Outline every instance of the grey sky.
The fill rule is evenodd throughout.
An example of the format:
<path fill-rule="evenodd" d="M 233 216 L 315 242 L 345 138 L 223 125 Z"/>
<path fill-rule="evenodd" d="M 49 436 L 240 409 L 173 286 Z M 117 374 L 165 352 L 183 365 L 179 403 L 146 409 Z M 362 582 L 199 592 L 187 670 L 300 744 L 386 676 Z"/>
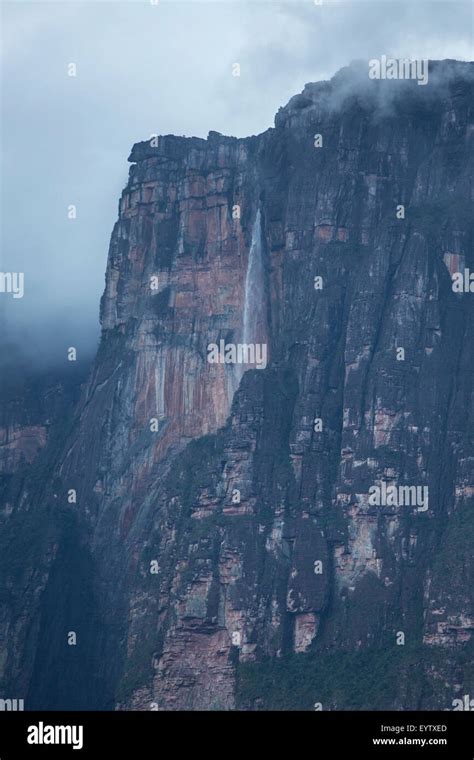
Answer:
<path fill-rule="evenodd" d="M 353 59 L 386 56 L 473 60 L 473 7 L 471 2 L 407 0 L 323 0 L 321 7 L 310 0 L 279 2 L 256 0 L 247 2 L 164 0 L 153 6 L 149 0 L 69 2 L 25 2 L 19 0 L 2 5 L 2 102 L 1 271 L 25 271 L 25 295 L 22 300 L 0 293 L 8 324 L 28 352 L 63 358 L 66 346 L 91 347 L 97 341 L 99 300 L 102 292 L 109 238 L 117 213 L 117 202 L 128 173 L 127 157 L 133 143 L 148 138 L 152 133 L 206 136 L 210 129 L 238 136 L 260 133 L 273 124 L 274 113 L 308 82 L 328 78 Z M 67 220 L 67 205 L 77 205 L 77 220 Z M 67 64 L 77 64 L 77 78 L 67 77 Z M 241 78 L 231 76 L 234 61 L 241 63 Z"/>

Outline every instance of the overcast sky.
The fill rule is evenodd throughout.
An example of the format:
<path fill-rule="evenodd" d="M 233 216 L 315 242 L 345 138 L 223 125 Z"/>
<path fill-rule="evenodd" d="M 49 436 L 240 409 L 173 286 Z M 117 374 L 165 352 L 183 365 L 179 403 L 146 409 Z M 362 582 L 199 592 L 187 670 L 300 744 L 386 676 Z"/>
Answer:
<path fill-rule="evenodd" d="M 274 113 L 308 82 L 328 78 L 353 59 L 368 59 L 381 56 L 473 60 L 473 3 L 441 0 L 324 0 L 321 6 L 310 0 L 191 1 L 181 0 L 128 0 L 22 2 L 2 3 L 2 54 L 1 77 L 2 117 L 1 252 L 0 271 L 25 272 L 25 294 L 22 300 L 0 292 L 0 306 L 16 336 L 21 336 L 22 348 L 52 360 L 72 344 L 84 350 L 97 344 L 99 301 L 103 288 L 109 238 L 117 213 L 118 198 L 128 175 L 127 159 L 132 144 L 155 133 L 206 137 L 210 129 L 239 137 L 258 133 L 273 125 Z M 67 205 L 77 205 L 77 220 L 67 220 Z M 67 65 L 72 62 L 77 65 L 77 77 L 67 77 Z M 232 77 L 232 63 L 240 62 L 241 78 Z"/>

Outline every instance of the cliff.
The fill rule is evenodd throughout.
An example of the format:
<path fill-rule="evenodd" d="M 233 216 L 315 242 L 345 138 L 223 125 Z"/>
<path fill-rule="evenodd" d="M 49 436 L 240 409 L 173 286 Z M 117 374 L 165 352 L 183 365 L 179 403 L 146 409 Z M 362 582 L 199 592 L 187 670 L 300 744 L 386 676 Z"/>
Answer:
<path fill-rule="evenodd" d="M 13 504 L 1 514 L 0 664 L 2 695 L 26 697 L 28 707 L 118 709 L 311 709 L 318 702 L 326 709 L 451 709 L 454 698 L 474 690 L 472 666 L 473 595 L 473 294 L 453 292 L 452 273 L 474 270 L 472 196 L 474 122 L 473 64 L 431 62 L 429 83 L 362 81 L 357 66 L 340 71 L 331 82 L 309 85 L 276 114 L 275 127 L 258 136 L 240 139 L 209 132 L 208 140 L 165 136 L 135 145 L 111 240 L 101 310 L 102 342 L 79 402 L 68 406 L 68 431 L 45 447 L 46 467 L 39 471 L 33 458 Z M 267 363 L 209 362 L 209 345 L 266 345 Z M 375 504 L 370 494 L 396 487 L 398 498 Z M 77 644 L 68 645 L 68 633 L 76 632 Z"/>

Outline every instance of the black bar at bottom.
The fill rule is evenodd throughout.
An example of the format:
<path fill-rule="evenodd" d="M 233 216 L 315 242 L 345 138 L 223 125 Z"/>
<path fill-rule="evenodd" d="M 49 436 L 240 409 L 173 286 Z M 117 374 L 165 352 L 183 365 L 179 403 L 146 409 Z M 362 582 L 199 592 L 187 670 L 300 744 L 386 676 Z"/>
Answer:
<path fill-rule="evenodd" d="M 272 749 L 281 752 L 288 740 L 295 753 L 307 755 L 310 747 L 314 747 L 313 757 L 328 757 L 341 752 L 362 753 L 371 757 L 448 758 L 459 760 L 474 760 L 474 714 L 467 712 L 316 712 L 0 712 L 0 760 L 18 760 L 23 757 L 90 758 L 167 756 L 189 751 L 224 757 L 229 754 L 248 753 L 258 747 L 264 747 L 266 756 Z"/>

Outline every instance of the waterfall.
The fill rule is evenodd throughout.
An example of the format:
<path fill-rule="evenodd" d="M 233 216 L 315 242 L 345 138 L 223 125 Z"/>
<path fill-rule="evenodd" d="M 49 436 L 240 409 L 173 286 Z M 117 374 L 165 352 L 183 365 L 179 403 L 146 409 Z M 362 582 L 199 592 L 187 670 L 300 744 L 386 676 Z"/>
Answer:
<path fill-rule="evenodd" d="M 245 284 L 245 290 L 243 320 L 243 344 L 262 344 L 267 342 L 267 324 L 265 282 L 263 255 L 261 218 L 260 208 L 258 209 L 253 227 Z M 244 370 L 250 368 L 246 366 Z"/>

